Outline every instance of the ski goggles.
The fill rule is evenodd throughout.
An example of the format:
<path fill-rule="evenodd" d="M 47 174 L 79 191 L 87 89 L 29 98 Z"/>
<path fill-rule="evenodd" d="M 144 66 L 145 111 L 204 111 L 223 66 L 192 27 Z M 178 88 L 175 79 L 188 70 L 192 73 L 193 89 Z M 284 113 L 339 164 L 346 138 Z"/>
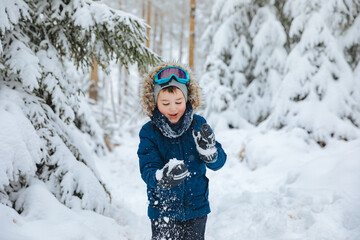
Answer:
<path fill-rule="evenodd" d="M 177 81 L 184 84 L 187 84 L 189 81 L 190 80 L 189 75 L 186 71 L 181 68 L 173 66 L 171 66 L 163 69 L 156 74 L 154 78 L 154 85 L 155 83 L 160 85 L 166 83 L 170 81 L 173 76 L 176 80 Z"/>

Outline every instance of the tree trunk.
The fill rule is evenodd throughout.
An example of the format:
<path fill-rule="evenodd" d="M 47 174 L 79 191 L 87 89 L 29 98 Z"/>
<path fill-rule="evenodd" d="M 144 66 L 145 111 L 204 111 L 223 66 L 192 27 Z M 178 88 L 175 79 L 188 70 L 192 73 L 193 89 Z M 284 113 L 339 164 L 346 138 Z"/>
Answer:
<path fill-rule="evenodd" d="M 196 4 L 196 0 L 190 0 L 190 30 L 189 35 L 190 33 L 189 42 L 189 65 L 193 70 L 194 66 L 194 57 L 195 39 L 195 16 Z"/>
<path fill-rule="evenodd" d="M 115 102 L 114 96 L 114 92 L 112 91 L 114 91 L 113 82 L 111 78 L 110 80 L 110 93 L 112 108 L 113 112 L 114 122 L 117 123 L 117 114 Z"/>
<path fill-rule="evenodd" d="M 89 91 L 89 95 L 90 99 L 93 99 L 96 103 L 98 99 L 98 65 L 95 59 L 93 59 L 92 67 L 93 66 L 91 73 L 90 79 L 91 83 Z"/>
<path fill-rule="evenodd" d="M 168 50 L 169 54 L 169 59 L 173 59 L 172 55 L 173 51 L 172 52 L 173 46 L 173 39 L 174 39 L 172 30 L 173 28 L 173 22 L 172 22 L 168 24 L 172 25 L 171 26 L 171 27 L 168 34 L 169 34 L 170 38 L 170 50 Z"/>
<path fill-rule="evenodd" d="M 182 4 L 182 13 L 181 24 L 181 28 L 180 33 L 181 33 L 179 37 L 180 38 L 179 49 L 179 58 L 180 62 L 182 61 L 183 49 L 183 41 L 184 37 L 182 33 L 184 33 L 185 21 L 185 15 L 184 17 L 185 9 L 185 4 Z"/>
<path fill-rule="evenodd" d="M 157 52 L 158 53 L 157 37 L 158 33 L 158 10 L 156 9 L 154 9 L 154 19 L 153 23 L 152 40 L 152 47 L 153 51 Z"/>
<path fill-rule="evenodd" d="M 147 3 L 147 23 L 150 27 L 151 25 L 151 0 L 148 0 Z M 147 37 L 148 37 L 146 45 L 149 49 L 150 45 L 150 28 L 147 28 Z"/>
<path fill-rule="evenodd" d="M 104 136 L 104 141 L 108 150 L 110 151 L 108 152 L 112 152 L 112 145 L 108 135 L 106 133 Z"/>
<path fill-rule="evenodd" d="M 163 21 L 164 23 L 163 18 L 161 18 L 159 19 L 160 31 L 159 41 L 158 48 L 158 53 L 161 57 L 162 56 L 163 50 L 163 30 L 164 32 L 163 24 L 164 26 Z"/>
<path fill-rule="evenodd" d="M 142 19 L 145 19 L 146 13 L 146 0 L 142 0 Z"/>
<path fill-rule="evenodd" d="M 122 85 L 121 81 L 123 73 L 122 75 L 122 66 L 123 65 L 119 64 L 119 72 L 118 85 L 117 89 L 118 91 L 118 104 L 119 108 L 120 108 L 122 101 L 121 87 Z"/>

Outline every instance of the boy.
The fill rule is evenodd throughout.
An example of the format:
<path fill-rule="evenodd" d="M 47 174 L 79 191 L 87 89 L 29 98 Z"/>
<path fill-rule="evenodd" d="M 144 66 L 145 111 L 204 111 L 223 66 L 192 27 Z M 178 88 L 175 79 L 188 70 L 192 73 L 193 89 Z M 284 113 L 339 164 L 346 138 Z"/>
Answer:
<path fill-rule="evenodd" d="M 147 185 L 147 194 L 149 202 L 148 215 L 151 221 L 152 233 L 152 240 L 168 239 L 199 240 L 204 239 L 207 215 L 210 211 L 208 196 L 208 180 L 206 176 L 206 167 L 213 170 L 218 170 L 225 164 L 226 155 L 219 143 L 215 141 L 214 133 L 203 117 L 192 113 L 200 106 L 200 90 L 190 70 L 184 66 L 176 63 L 164 63 L 154 68 L 145 76 L 142 86 L 141 97 L 143 108 L 151 120 L 143 126 L 139 133 L 140 141 L 138 153 L 141 176 Z"/>

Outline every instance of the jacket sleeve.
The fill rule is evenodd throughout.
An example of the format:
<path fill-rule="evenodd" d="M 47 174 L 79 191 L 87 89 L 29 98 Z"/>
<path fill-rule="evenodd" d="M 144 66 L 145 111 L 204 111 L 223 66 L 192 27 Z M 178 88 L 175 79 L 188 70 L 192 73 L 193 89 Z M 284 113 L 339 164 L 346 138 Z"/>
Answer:
<path fill-rule="evenodd" d="M 225 164 L 227 156 L 222 147 L 220 143 L 216 141 L 216 143 L 215 145 L 218 151 L 217 157 L 215 161 L 210 163 L 207 163 L 206 166 L 210 169 L 216 171 L 223 167 L 224 163 Z"/>
<path fill-rule="evenodd" d="M 152 188 L 157 188 L 156 179 L 155 174 L 157 170 L 163 168 L 163 163 L 160 156 L 158 149 L 156 145 L 150 137 L 150 135 L 144 127 L 140 131 L 139 135 L 140 139 L 139 147 L 137 152 L 139 159 L 139 164 L 141 176 L 145 183 Z"/>

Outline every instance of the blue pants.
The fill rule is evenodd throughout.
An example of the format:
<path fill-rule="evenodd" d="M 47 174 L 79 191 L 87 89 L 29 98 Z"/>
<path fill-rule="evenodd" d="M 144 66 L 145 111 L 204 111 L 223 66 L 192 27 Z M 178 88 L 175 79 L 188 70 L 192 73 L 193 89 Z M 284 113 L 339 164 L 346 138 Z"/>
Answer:
<path fill-rule="evenodd" d="M 171 221 L 173 220 L 166 221 L 163 219 L 155 220 L 151 220 L 152 234 L 152 240 L 204 240 L 206 222 L 207 218 L 206 215 L 201 217 L 184 221 Z"/>

